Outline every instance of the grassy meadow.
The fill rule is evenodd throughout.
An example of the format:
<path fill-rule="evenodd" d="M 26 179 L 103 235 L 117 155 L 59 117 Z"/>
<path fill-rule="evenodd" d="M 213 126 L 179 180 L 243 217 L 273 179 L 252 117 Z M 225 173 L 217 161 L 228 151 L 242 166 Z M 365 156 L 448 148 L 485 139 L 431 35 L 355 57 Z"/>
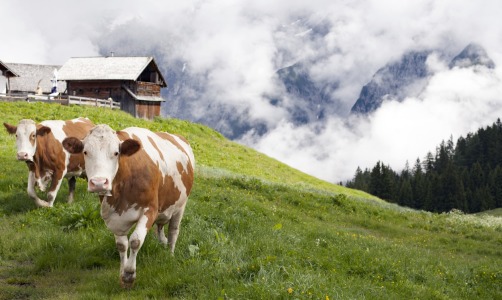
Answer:
<path fill-rule="evenodd" d="M 35 103 L 0 103 L 1 122 L 16 124 L 20 119 L 31 118 L 38 122 L 47 119 L 69 119 L 84 115 L 97 124 L 106 123 L 116 129 L 137 126 L 184 135 L 190 142 L 194 150 L 197 164 L 195 185 L 183 219 L 174 257 L 149 233 L 138 255 L 137 278 L 133 288 L 124 291 L 119 284 L 119 259 L 113 236 L 100 217 L 98 196 L 86 192 L 86 181 L 78 178 L 74 204 L 66 203 L 68 188 L 65 180 L 52 209 L 37 208 L 26 193 L 27 171 L 25 164 L 15 160 L 15 138 L 0 129 L 0 299 L 502 299 L 502 221 L 500 211 L 490 214 L 466 215 L 459 212 L 435 214 L 398 207 L 360 191 L 352 190 L 316 179 L 242 145 L 229 141 L 213 130 L 202 125 L 174 119 L 138 120 L 122 112 L 101 108 Z"/>

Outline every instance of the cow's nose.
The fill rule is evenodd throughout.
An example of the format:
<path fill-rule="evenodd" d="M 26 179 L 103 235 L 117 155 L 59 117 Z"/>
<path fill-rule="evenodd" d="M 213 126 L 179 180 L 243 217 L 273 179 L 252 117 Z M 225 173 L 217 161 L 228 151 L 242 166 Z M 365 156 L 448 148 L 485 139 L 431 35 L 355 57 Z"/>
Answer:
<path fill-rule="evenodd" d="M 101 177 L 94 177 L 89 180 L 88 186 L 88 190 L 91 192 L 97 192 L 106 191 L 110 189 L 109 181 L 107 178 Z"/>
<path fill-rule="evenodd" d="M 18 152 L 17 155 L 17 159 L 20 160 L 24 161 L 28 160 L 28 153 L 26 152 Z"/>

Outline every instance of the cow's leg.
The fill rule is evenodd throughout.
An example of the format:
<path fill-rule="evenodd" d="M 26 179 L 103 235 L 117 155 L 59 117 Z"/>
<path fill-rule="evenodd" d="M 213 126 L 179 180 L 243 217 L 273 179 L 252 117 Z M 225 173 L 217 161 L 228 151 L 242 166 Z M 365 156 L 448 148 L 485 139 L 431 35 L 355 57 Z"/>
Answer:
<path fill-rule="evenodd" d="M 136 261 L 137 255 L 143 243 L 146 236 L 147 232 L 153 225 L 154 219 L 150 218 L 146 215 L 142 215 L 138 221 L 135 229 L 131 235 L 129 239 L 130 253 L 121 276 L 121 283 L 123 287 L 127 288 L 132 286 L 136 278 Z"/>
<path fill-rule="evenodd" d="M 168 241 L 169 247 L 171 254 L 174 254 L 176 243 L 179 233 L 179 229 L 182 217 L 183 217 L 184 211 L 184 206 L 180 211 L 174 214 L 171 218 L 169 222 L 168 235 Z"/>
<path fill-rule="evenodd" d="M 46 207 L 51 206 L 47 202 L 40 199 L 36 193 L 35 188 L 36 180 L 35 176 L 35 172 L 31 171 L 30 171 L 28 175 L 28 179 L 27 192 L 30 197 L 34 200 L 35 204 L 39 207 Z"/>
<path fill-rule="evenodd" d="M 77 177 L 73 176 L 68 179 L 69 189 L 68 203 L 72 203 L 74 199 L 74 194 L 76 183 L 76 178 Z"/>
<path fill-rule="evenodd" d="M 115 235 L 116 245 L 120 258 L 120 277 L 122 278 L 123 271 L 127 261 L 127 257 L 128 243 L 127 235 Z"/>
<path fill-rule="evenodd" d="M 59 172 L 57 171 L 53 174 L 50 188 L 47 194 L 47 201 L 50 207 L 52 207 L 63 180 L 65 173 L 66 172 Z"/>
<path fill-rule="evenodd" d="M 40 190 L 44 192 L 46 191 L 47 186 L 51 179 L 52 175 L 49 172 L 45 173 L 46 174 L 36 176 L 37 180 L 37 184 Z"/>
<path fill-rule="evenodd" d="M 157 223 L 157 236 L 159 240 L 163 245 L 167 245 L 168 244 L 168 240 L 165 234 L 164 229 L 164 225 L 166 224 Z"/>

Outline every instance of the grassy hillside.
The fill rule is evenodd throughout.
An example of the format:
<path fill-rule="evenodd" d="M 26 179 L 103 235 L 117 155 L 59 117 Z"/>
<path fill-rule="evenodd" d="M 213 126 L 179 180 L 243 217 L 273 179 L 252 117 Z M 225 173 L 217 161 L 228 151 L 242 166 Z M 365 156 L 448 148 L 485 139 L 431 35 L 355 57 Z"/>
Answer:
<path fill-rule="evenodd" d="M 469 216 L 456 213 L 438 215 L 405 209 L 386 203 L 367 194 L 327 183 L 304 174 L 253 150 L 227 140 L 216 132 L 204 126 L 183 121 L 158 119 L 153 122 L 135 119 L 124 113 L 103 109 L 29 103 L 0 103 L 1 122 L 16 123 L 23 118 L 31 118 L 37 121 L 48 119 L 67 119 L 85 115 L 96 123 L 106 123 L 116 129 L 135 126 L 181 134 L 188 138 L 194 148 L 197 162 L 196 183 L 184 217 L 174 258 L 149 234 L 138 256 L 137 282 L 131 290 L 122 290 L 118 282 L 119 262 L 113 236 L 106 228 L 100 217 L 97 196 L 87 193 L 85 180 L 78 180 L 74 204 L 66 204 L 67 186 L 65 182 L 53 209 L 37 209 L 26 194 L 26 165 L 15 160 L 14 139 L 2 129 L 0 133 L 0 293 L 0 299 L 163 299 L 463 299 L 502 299 L 502 222 L 499 216 Z"/>

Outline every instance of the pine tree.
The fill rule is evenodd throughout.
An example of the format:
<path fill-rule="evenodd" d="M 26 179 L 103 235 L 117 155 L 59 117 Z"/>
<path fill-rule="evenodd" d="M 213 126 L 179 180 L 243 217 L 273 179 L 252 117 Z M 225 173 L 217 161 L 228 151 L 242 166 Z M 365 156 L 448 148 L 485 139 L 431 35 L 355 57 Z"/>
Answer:
<path fill-rule="evenodd" d="M 370 193 L 376 196 L 391 202 L 395 202 L 397 197 L 396 187 L 396 182 L 397 176 L 395 172 L 389 167 L 384 165 L 382 162 L 378 161 L 374 168 L 372 169 L 370 179 Z"/>
<path fill-rule="evenodd" d="M 398 197 L 397 199 L 399 204 L 405 206 L 412 208 L 415 208 L 413 196 L 413 192 L 410 178 L 407 178 L 402 180 L 399 190 Z"/>
<path fill-rule="evenodd" d="M 381 164 L 379 160 L 376 165 L 373 168 L 371 172 L 370 189 L 370 193 L 378 197 L 381 197 L 382 191 L 383 189 L 382 176 L 383 178 Z"/>
<path fill-rule="evenodd" d="M 477 163 L 474 163 L 471 169 L 470 176 L 470 188 L 471 190 L 475 190 L 485 185 L 486 185 L 485 176 L 485 175 L 480 163 L 476 162 Z"/>
<path fill-rule="evenodd" d="M 487 185 L 474 190 L 476 191 L 473 193 L 474 203 L 473 212 L 478 212 L 495 208 L 491 205 L 493 202 L 493 198 Z"/>
<path fill-rule="evenodd" d="M 382 198 L 385 199 L 389 200 L 391 202 L 397 202 L 397 181 L 398 177 L 396 173 L 388 166 L 386 166 L 382 164 Z"/>
<path fill-rule="evenodd" d="M 435 162 L 434 157 L 432 153 L 433 152 L 428 152 L 425 158 L 424 159 L 424 168 L 426 173 L 432 172 L 434 169 Z"/>
<path fill-rule="evenodd" d="M 369 185 L 370 177 L 367 168 L 365 172 L 362 171 L 360 167 L 358 167 L 351 185 L 349 186 L 348 184 L 348 187 L 364 191 L 369 192 Z"/>
<path fill-rule="evenodd" d="M 466 210 L 465 192 L 463 184 L 459 173 L 458 172 L 456 167 L 450 162 L 440 176 L 440 188 L 441 198 L 444 200 L 437 207 L 439 211 L 449 211 L 453 209 L 458 209 L 464 211 Z"/>
<path fill-rule="evenodd" d="M 494 197 L 495 207 L 502 207 L 502 168 L 500 165 L 496 165 L 498 166 L 493 170 L 492 181 L 492 186 L 491 193 Z"/>
<path fill-rule="evenodd" d="M 425 204 L 428 191 L 428 186 L 426 182 L 425 174 L 423 173 L 421 163 L 419 159 L 417 158 L 415 165 L 413 169 L 412 182 L 413 203 L 412 207 L 419 209 L 424 209 Z"/>
<path fill-rule="evenodd" d="M 436 151 L 435 166 L 434 170 L 440 174 L 441 174 L 445 171 L 449 164 L 451 159 L 451 154 L 450 145 L 447 145 L 443 140 L 442 142 Z"/>

